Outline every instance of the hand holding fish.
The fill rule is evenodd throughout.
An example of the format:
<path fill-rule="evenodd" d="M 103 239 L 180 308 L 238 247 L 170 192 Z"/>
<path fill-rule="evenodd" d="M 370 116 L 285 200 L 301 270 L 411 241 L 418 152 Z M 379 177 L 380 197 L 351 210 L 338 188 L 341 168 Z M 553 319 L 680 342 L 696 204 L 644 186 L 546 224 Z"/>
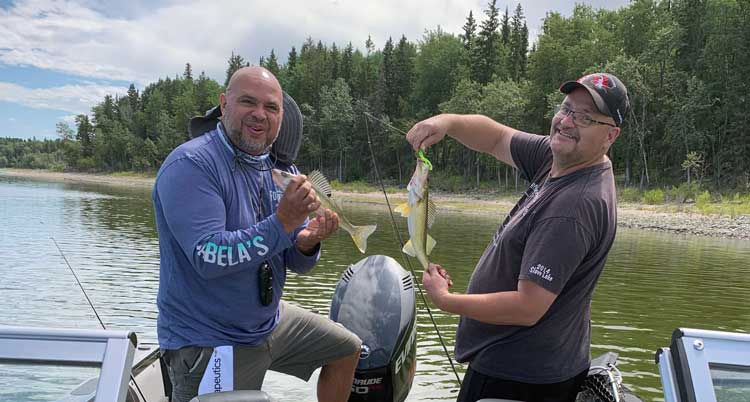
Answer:
<path fill-rule="evenodd" d="M 348 221 L 341 208 L 338 204 L 332 197 L 333 190 L 326 178 L 319 171 L 314 171 L 309 174 L 307 183 L 311 184 L 312 193 L 318 194 L 316 198 L 319 202 L 310 206 L 317 205 L 316 209 L 310 209 L 309 213 L 317 209 L 322 206 L 327 209 L 333 212 L 334 219 L 336 220 L 336 227 L 331 232 L 335 230 L 339 225 L 350 234 L 360 252 L 365 253 L 368 237 L 376 230 L 376 225 L 357 226 Z M 298 176 L 288 172 L 283 171 L 276 169 L 272 169 L 273 179 L 277 186 L 282 189 L 287 189 Z M 321 215 L 321 211 L 317 211 L 319 217 L 324 216 L 325 222 L 329 222 L 325 214 Z M 331 234 L 327 233 L 326 238 Z"/>
<path fill-rule="evenodd" d="M 423 272 L 422 283 L 428 295 L 436 306 L 440 307 L 440 300 L 443 295 L 449 293 L 449 289 L 453 284 L 449 274 L 443 267 L 437 264 L 430 263 L 425 271 Z"/>
<path fill-rule="evenodd" d="M 310 255 L 321 241 L 325 240 L 338 229 L 339 223 L 339 219 L 337 214 L 326 208 L 322 208 L 316 212 L 318 215 L 310 220 L 306 228 L 298 233 L 296 241 L 296 247 L 304 254 Z"/>
<path fill-rule="evenodd" d="M 316 193 L 312 188 L 312 184 L 308 181 L 306 176 L 302 175 L 296 175 L 291 179 L 282 196 L 279 202 L 276 214 L 286 233 L 291 233 L 298 227 L 304 223 L 310 213 L 316 210 L 320 207 L 320 201 Z"/>
<path fill-rule="evenodd" d="M 412 146 L 414 150 L 425 150 L 430 146 L 440 142 L 446 135 L 448 131 L 450 123 L 450 115 L 443 114 L 431 117 L 416 124 L 411 128 L 407 134 L 406 139 Z"/>

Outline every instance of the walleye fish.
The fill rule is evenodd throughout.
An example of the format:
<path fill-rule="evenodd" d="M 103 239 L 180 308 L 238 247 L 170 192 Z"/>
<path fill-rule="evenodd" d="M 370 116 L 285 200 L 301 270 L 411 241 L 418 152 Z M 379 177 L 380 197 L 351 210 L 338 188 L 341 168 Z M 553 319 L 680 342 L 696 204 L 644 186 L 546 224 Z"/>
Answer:
<path fill-rule="evenodd" d="M 331 198 L 332 188 L 323 174 L 316 170 L 312 172 L 307 176 L 319 198 L 322 206 L 335 212 L 339 218 L 339 226 L 349 233 L 360 252 L 364 254 L 366 250 L 368 237 L 376 230 L 377 225 L 355 226 L 345 217 L 340 206 Z M 280 189 L 285 190 L 291 180 L 295 175 L 291 173 L 277 169 L 273 169 L 272 173 L 274 181 Z"/>
<path fill-rule="evenodd" d="M 402 216 L 407 217 L 409 235 L 410 239 L 403 247 L 403 252 L 412 257 L 416 257 L 426 270 L 429 263 L 428 256 L 437 242 L 426 232 L 434 224 L 436 207 L 429 199 L 428 180 L 430 168 L 420 157 L 417 161 L 416 168 L 407 187 L 408 197 L 407 202 L 396 207 L 395 211 L 400 212 Z"/>

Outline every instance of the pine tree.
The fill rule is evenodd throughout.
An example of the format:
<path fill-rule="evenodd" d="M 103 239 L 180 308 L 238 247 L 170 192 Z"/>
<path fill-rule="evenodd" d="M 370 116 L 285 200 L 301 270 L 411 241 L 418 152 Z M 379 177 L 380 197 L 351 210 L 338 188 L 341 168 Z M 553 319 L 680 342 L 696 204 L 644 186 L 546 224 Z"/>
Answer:
<path fill-rule="evenodd" d="M 476 32 L 477 26 L 471 10 L 463 27 L 464 34 L 460 36 L 464 44 L 465 54 L 464 63 L 469 74 L 470 81 L 478 82 L 481 78 L 483 69 L 483 65 L 481 53 L 479 46 L 479 39 Z"/>
<path fill-rule="evenodd" d="M 188 80 L 192 80 L 193 79 L 192 72 L 192 68 L 190 62 L 186 63 L 185 69 L 183 73 L 183 78 Z"/>
<path fill-rule="evenodd" d="M 368 37 L 365 43 L 367 53 L 366 54 L 366 55 L 368 58 L 373 51 L 374 51 L 375 47 L 374 48 L 374 43 L 371 38 L 371 35 L 368 35 Z"/>
<path fill-rule="evenodd" d="M 353 46 L 350 41 L 343 51 L 340 64 L 339 75 L 342 78 L 348 83 L 350 87 L 353 87 L 352 83 L 353 69 Z"/>
<path fill-rule="evenodd" d="M 130 104 L 132 110 L 134 111 L 138 110 L 139 102 L 139 93 L 136 89 L 133 83 L 131 83 L 127 92 L 127 94 Z"/>
<path fill-rule="evenodd" d="M 383 49 L 382 54 L 383 55 L 380 66 L 381 72 L 382 86 L 384 90 L 384 110 L 386 114 L 392 117 L 397 113 L 398 107 L 397 95 L 395 95 L 394 68 L 394 61 L 393 52 L 394 50 L 392 38 L 390 36 Z"/>
<path fill-rule="evenodd" d="M 506 5 L 506 9 L 502 20 L 501 27 L 501 39 L 502 43 L 507 45 L 509 43 L 511 30 L 510 25 L 510 20 L 508 7 Z M 520 2 L 519 5 L 520 7 Z"/>
<path fill-rule="evenodd" d="M 401 118 L 407 112 L 406 108 L 410 105 L 408 101 L 410 95 L 412 91 L 414 78 L 414 60 L 416 56 L 416 48 L 413 44 L 409 43 L 406 37 L 403 34 L 394 52 L 394 72 L 393 77 L 394 99 L 398 104 L 394 118 Z"/>
<path fill-rule="evenodd" d="M 496 0 L 492 0 L 488 7 L 484 12 L 487 17 L 481 24 L 481 29 L 479 33 L 478 46 L 478 50 L 480 55 L 481 69 L 478 79 L 480 83 L 485 84 L 491 80 L 493 71 L 495 66 L 498 62 L 498 43 L 499 37 L 498 32 L 499 22 L 498 18 L 499 14 L 499 10 L 496 6 Z"/>
<path fill-rule="evenodd" d="M 78 127 L 77 126 L 76 140 L 81 144 L 81 155 L 84 157 L 89 157 L 93 156 L 93 148 L 92 144 L 93 136 L 93 127 L 90 122 L 88 116 L 84 114 L 80 114 L 75 116 L 75 121 Z"/>
<path fill-rule="evenodd" d="M 468 16 L 466 22 L 462 28 L 464 33 L 460 36 L 464 44 L 464 48 L 468 51 L 471 51 L 474 42 L 476 37 L 476 30 L 477 28 L 476 21 L 473 16 L 473 12 L 471 10 Z"/>
<path fill-rule="evenodd" d="M 295 69 L 297 61 L 297 53 L 296 49 L 293 45 L 288 55 L 287 63 L 286 65 L 287 69 L 290 73 Z"/>
<path fill-rule="evenodd" d="M 332 80 L 339 78 L 339 65 L 340 53 L 334 41 L 331 46 L 329 55 L 328 60 L 328 70 L 330 71 L 330 75 Z"/>
<path fill-rule="evenodd" d="M 515 81 L 525 77 L 528 51 L 528 31 L 520 2 L 515 11 L 511 21 L 510 46 L 510 70 L 511 76 Z"/>
<path fill-rule="evenodd" d="M 673 2 L 672 13 L 677 24 L 682 28 L 679 46 L 677 50 L 676 60 L 675 60 L 677 67 L 686 71 L 692 71 L 697 68 L 701 59 L 700 54 L 705 45 L 706 38 L 706 34 L 703 21 L 706 21 L 707 5 L 707 0 L 682 0 Z"/>
<path fill-rule="evenodd" d="M 272 49 L 268 59 L 265 60 L 265 64 L 263 66 L 271 72 L 274 76 L 279 77 L 280 71 L 281 69 L 278 63 L 278 61 L 274 51 L 274 49 Z"/>
<path fill-rule="evenodd" d="M 224 85 L 225 87 L 228 86 L 230 80 L 233 74 L 242 67 L 249 66 L 249 63 L 245 61 L 243 57 L 239 54 L 235 55 L 233 51 L 228 61 L 228 67 L 226 71 L 226 77 Z"/>

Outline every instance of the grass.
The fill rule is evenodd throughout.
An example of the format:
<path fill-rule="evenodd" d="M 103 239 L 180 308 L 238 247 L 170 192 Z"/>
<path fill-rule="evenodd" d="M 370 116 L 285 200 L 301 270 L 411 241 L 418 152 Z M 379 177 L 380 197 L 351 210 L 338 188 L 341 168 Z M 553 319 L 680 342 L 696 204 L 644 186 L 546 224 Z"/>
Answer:
<path fill-rule="evenodd" d="M 658 189 L 647 190 L 643 195 L 643 200 L 646 204 L 651 205 L 660 205 L 664 203 L 665 199 L 664 190 Z"/>
<path fill-rule="evenodd" d="M 726 197 L 722 197 L 718 200 L 713 200 L 713 197 L 706 191 L 697 196 L 695 207 L 700 213 L 707 214 L 719 214 L 732 216 L 745 215 L 750 215 L 750 194 L 742 195 L 738 193 Z"/>
<path fill-rule="evenodd" d="M 742 215 L 750 215 L 750 193 L 746 194 L 735 193 L 726 195 L 707 191 L 694 184 L 690 185 L 683 184 L 678 187 L 673 187 L 666 189 L 653 189 L 643 192 L 635 188 L 627 187 L 618 189 L 618 197 L 621 202 L 639 205 L 655 206 L 660 210 L 667 212 L 688 212 L 709 215 L 725 215 L 734 217 Z"/>
<path fill-rule="evenodd" d="M 118 172 L 113 172 L 106 174 L 114 177 L 135 178 L 155 178 L 156 174 L 155 172 L 144 172 L 124 171 Z"/>

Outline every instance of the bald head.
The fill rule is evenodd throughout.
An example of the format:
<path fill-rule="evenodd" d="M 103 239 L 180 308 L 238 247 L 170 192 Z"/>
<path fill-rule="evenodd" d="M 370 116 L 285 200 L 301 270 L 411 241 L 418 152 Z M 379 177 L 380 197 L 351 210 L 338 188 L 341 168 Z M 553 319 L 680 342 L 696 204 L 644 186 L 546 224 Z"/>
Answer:
<path fill-rule="evenodd" d="M 228 136 L 234 145 L 246 153 L 253 155 L 260 155 L 268 150 L 278 134 L 283 114 L 283 93 L 279 82 L 271 72 L 262 67 L 251 66 L 239 69 L 231 77 L 225 93 L 220 94 L 220 105 L 222 112 L 222 121 Z"/>
<path fill-rule="evenodd" d="M 281 86 L 277 79 L 270 71 L 263 67 L 257 66 L 250 66 L 246 67 L 243 67 L 237 70 L 231 77 L 225 92 L 229 94 L 232 90 L 251 82 L 258 81 L 270 86 L 277 88 L 279 93 L 281 93 Z"/>

